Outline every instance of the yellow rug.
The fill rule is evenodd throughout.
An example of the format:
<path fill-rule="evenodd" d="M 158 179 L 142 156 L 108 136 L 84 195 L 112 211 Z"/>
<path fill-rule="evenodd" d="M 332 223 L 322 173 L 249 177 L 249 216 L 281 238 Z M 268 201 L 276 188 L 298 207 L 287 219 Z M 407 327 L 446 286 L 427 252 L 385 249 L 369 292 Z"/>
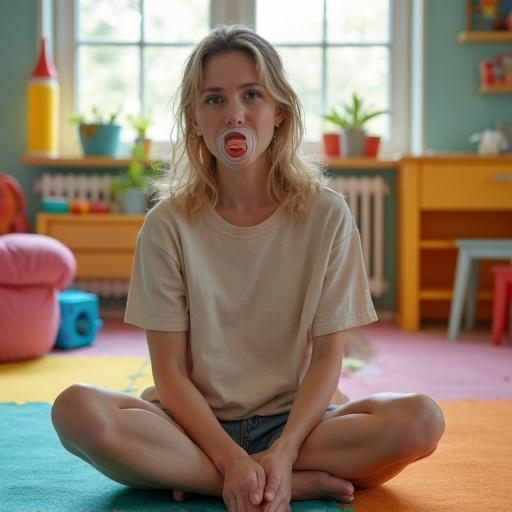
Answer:
<path fill-rule="evenodd" d="M 151 368 L 148 360 L 141 357 L 101 356 L 48 356 L 24 362 L 0 364 L 0 402 L 34 402 L 43 401 L 52 403 L 60 392 L 71 384 L 82 382 L 101 387 L 138 394 L 146 387 L 152 384 Z"/>

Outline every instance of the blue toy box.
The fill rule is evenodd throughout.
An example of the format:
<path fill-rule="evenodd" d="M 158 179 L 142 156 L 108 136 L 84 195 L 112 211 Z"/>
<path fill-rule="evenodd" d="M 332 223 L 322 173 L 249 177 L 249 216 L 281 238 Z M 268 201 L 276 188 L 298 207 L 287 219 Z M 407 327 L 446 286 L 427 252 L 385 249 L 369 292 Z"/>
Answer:
<path fill-rule="evenodd" d="M 72 289 L 61 292 L 58 294 L 60 306 L 61 321 L 55 345 L 56 348 L 66 349 L 75 348 L 86 345 L 91 344 L 95 338 L 98 330 L 102 326 L 102 322 L 99 318 L 99 304 L 98 295 L 91 293 Z"/>

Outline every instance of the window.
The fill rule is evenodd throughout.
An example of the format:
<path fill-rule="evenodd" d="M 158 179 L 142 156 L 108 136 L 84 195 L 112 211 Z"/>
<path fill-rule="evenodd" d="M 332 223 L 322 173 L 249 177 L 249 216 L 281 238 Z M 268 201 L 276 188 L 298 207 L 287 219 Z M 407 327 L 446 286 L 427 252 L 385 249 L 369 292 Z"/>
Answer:
<path fill-rule="evenodd" d="M 319 141 L 322 132 L 329 128 L 321 116 L 327 109 L 349 99 L 352 91 L 358 91 L 372 107 L 389 110 L 390 114 L 376 119 L 370 126 L 371 131 L 384 137 L 384 152 L 406 151 L 408 147 L 409 106 L 408 39 L 409 14 L 407 0 L 366 0 L 363 4 L 347 0 L 309 0 L 298 7 L 295 0 L 74 0 L 56 0 L 57 64 L 61 77 L 63 124 L 63 153 L 78 148 L 66 119 L 74 112 L 89 112 L 95 105 L 108 114 L 121 108 L 123 115 L 142 113 L 151 115 L 156 123 L 150 130 L 150 136 L 157 141 L 168 142 L 170 133 L 172 107 L 171 100 L 180 79 L 185 59 L 197 41 L 207 33 L 210 27 L 221 23 L 242 22 L 252 26 L 263 36 L 275 45 L 282 56 L 289 76 L 305 107 L 307 136 L 309 141 Z M 133 134 L 126 129 L 122 137 L 127 143 L 133 139 Z"/>
<path fill-rule="evenodd" d="M 307 9 L 297 10 L 295 0 L 258 0 L 256 6 L 256 30 L 277 47 L 283 58 L 292 81 L 304 104 L 309 138 L 318 139 L 325 125 L 321 115 L 328 109 L 350 99 L 352 91 L 357 91 L 368 102 L 381 109 L 389 109 L 390 61 L 390 0 L 365 0 L 364 4 L 348 0 L 309 0 Z M 389 135 L 389 116 L 377 118 L 370 128 L 379 135 Z M 293 13 L 293 23 L 282 23 Z"/>

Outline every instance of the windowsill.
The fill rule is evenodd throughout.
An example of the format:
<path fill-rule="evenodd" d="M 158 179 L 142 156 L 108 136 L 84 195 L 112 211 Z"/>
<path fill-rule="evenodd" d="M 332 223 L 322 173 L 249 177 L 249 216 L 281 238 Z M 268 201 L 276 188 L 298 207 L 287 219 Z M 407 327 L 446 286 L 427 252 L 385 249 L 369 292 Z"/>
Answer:
<path fill-rule="evenodd" d="M 130 164 L 130 159 L 125 157 L 119 157 L 91 156 L 87 157 L 77 156 L 62 156 L 53 158 L 49 157 L 36 157 L 27 155 L 23 155 L 21 159 L 22 164 L 29 166 L 40 167 L 65 167 L 88 168 L 115 168 L 117 169 L 126 167 Z"/>
<path fill-rule="evenodd" d="M 97 156 L 81 157 L 83 156 L 63 156 L 54 158 L 42 157 L 33 157 L 25 154 L 20 160 L 25 166 L 56 168 L 107 168 L 118 169 L 127 167 L 130 162 L 130 158 L 124 158 Z M 401 158 L 395 157 L 380 157 L 376 158 L 364 157 L 326 157 L 328 166 L 334 168 L 345 168 L 349 169 L 366 168 L 396 168 Z M 158 162 L 162 160 L 151 160 L 154 162 Z"/>

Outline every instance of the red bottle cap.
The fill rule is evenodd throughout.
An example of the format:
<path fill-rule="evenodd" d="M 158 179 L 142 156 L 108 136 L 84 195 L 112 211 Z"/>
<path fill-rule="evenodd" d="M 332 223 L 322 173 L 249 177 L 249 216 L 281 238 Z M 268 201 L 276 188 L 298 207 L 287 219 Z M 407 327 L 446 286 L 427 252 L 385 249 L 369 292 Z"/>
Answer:
<path fill-rule="evenodd" d="M 46 38 L 41 38 L 40 50 L 38 60 L 34 69 L 31 76 L 34 77 L 46 77 L 57 78 L 57 72 L 50 56 L 47 51 L 46 42 Z"/>

